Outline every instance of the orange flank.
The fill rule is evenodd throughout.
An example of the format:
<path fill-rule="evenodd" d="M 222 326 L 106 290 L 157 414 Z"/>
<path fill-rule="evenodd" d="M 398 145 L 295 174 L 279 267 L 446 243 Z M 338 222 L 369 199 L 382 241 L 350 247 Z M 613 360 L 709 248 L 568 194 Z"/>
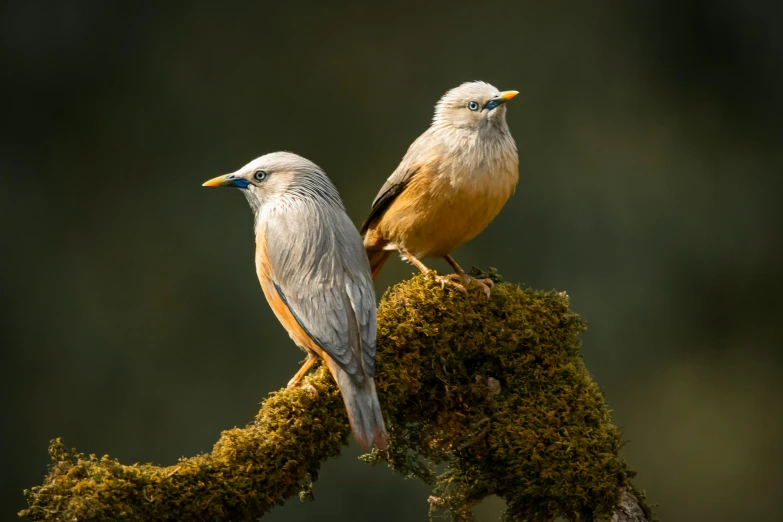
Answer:
<path fill-rule="evenodd" d="M 382 215 L 369 226 L 365 239 L 365 247 L 370 250 L 384 238 L 394 238 L 395 243 L 404 245 L 407 250 L 418 257 L 443 257 L 460 245 L 478 235 L 500 211 L 513 191 L 515 184 L 510 176 L 498 175 L 455 180 L 447 176 L 422 171 L 418 172 L 405 189 L 391 203 Z"/>
<path fill-rule="evenodd" d="M 261 229 L 257 237 L 256 260 L 257 275 L 264 294 L 275 315 L 298 346 L 304 347 L 314 355 L 328 360 L 328 355 L 317 345 L 299 323 L 294 316 L 275 288 L 273 282 L 271 268 L 266 254 L 267 246 L 264 234 L 265 229 Z M 313 364 L 309 360 L 306 364 Z"/>

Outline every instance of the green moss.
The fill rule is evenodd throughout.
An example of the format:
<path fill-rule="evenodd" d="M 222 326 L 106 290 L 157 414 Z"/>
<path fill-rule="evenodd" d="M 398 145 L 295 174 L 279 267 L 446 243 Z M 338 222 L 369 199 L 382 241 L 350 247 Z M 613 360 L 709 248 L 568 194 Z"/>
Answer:
<path fill-rule="evenodd" d="M 622 441 L 617 429 L 611 424 L 609 410 L 580 358 L 578 334 L 586 329 L 584 321 L 570 310 L 566 293 L 526 291 L 508 283 L 495 284 L 491 300 L 485 299 L 475 285 L 469 299 L 441 288 L 425 277 L 418 277 L 387 292 L 379 308 L 379 394 L 391 427 L 391 443 L 387 452 L 376 452 L 366 459 L 371 462 L 384 461 L 402 473 L 423 479 L 434 486 L 433 512 L 443 509 L 455 520 L 471 520 L 470 506 L 490 495 L 498 495 L 507 502 L 506 520 L 524 520 L 554 516 L 589 519 L 610 514 L 614 510 L 617 490 L 627 484 L 632 472 L 616 457 Z M 446 471 L 437 474 L 435 464 L 447 463 Z"/>
<path fill-rule="evenodd" d="M 67 450 L 59 439 L 52 442 L 49 449 L 53 463 L 43 485 L 25 492 L 30 506 L 19 515 L 43 521 L 80 520 L 253 520 L 295 494 L 307 494 L 311 481 L 316 480 L 320 463 L 330 457 L 338 455 L 350 432 L 342 401 L 330 375 L 323 365 L 304 380 L 313 388 L 285 389 L 275 393 L 265 401 L 254 423 L 244 427 L 224 431 L 211 453 L 181 459 L 175 466 L 161 467 L 146 464 L 124 465 L 105 456 L 101 459 Z"/>
<path fill-rule="evenodd" d="M 469 297 L 441 287 L 425 276 L 418 276 L 387 291 L 380 305 L 377 386 L 390 433 L 389 450 L 364 456 L 369 463 L 385 462 L 400 473 L 421 479 L 432 485 L 431 511 L 455 520 L 472 520 L 471 506 L 490 495 L 498 495 L 507 502 L 506 521 L 545 519 L 555 517 L 590 520 L 606 517 L 614 510 L 619 489 L 628 486 L 632 473 L 617 456 L 621 438 L 610 420 L 610 412 L 580 358 L 578 336 L 586 324 L 570 310 L 566 293 L 525 291 L 512 284 L 497 284 L 489 301 L 476 286 L 469 286 Z M 36 520 L 91 519 L 238 520 L 254 519 L 294 495 L 307 498 L 322 461 L 338 454 L 350 431 L 339 394 L 323 366 L 304 380 L 313 387 L 278 391 L 265 401 L 254 424 L 224 432 L 211 453 L 181 460 L 176 466 L 123 465 L 106 457 L 99 459 L 67 451 L 58 439 L 50 448 L 53 464 L 44 484 L 26 492 L 30 507 L 20 514 Z"/>

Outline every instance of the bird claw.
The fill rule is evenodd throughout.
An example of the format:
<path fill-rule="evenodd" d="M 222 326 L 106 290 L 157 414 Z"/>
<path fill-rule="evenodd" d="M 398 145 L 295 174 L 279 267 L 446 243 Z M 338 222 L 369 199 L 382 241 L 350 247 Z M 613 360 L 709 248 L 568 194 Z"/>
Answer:
<path fill-rule="evenodd" d="M 491 289 L 494 285 L 494 281 L 489 278 L 483 278 L 479 279 L 475 278 L 470 278 L 474 281 L 482 288 L 487 298 L 491 298 Z"/>
<path fill-rule="evenodd" d="M 287 388 L 296 388 L 300 387 L 304 390 L 310 392 L 313 396 L 317 398 L 319 394 L 316 388 L 312 384 L 308 383 L 302 385 L 299 380 L 292 379 L 287 385 Z"/>
<path fill-rule="evenodd" d="M 474 278 L 466 274 L 463 275 L 455 273 L 444 277 L 454 280 L 459 280 L 463 281 L 467 284 L 474 282 L 478 284 L 482 289 L 487 297 L 487 298 L 491 298 L 491 287 L 494 286 L 494 282 L 489 278 Z M 464 289 L 461 284 L 460 286 Z"/>
<path fill-rule="evenodd" d="M 453 280 L 453 277 L 448 276 L 433 275 L 436 282 L 440 283 L 442 289 L 445 289 L 445 285 L 448 284 L 463 293 L 467 295 L 467 291 L 465 287 L 461 284 Z"/>
<path fill-rule="evenodd" d="M 317 390 L 313 385 L 308 383 L 303 386 L 302 385 L 302 389 L 306 390 L 309 392 L 316 398 L 320 395 L 319 394 Z"/>

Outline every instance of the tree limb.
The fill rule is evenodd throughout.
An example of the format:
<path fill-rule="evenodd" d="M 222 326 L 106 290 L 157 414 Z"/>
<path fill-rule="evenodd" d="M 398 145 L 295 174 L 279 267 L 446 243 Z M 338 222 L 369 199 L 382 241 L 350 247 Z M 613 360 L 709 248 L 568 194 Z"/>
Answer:
<path fill-rule="evenodd" d="M 443 289 L 423 275 L 395 286 L 380 301 L 376 384 L 391 435 L 388 451 L 374 451 L 363 459 L 372 464 L 383 462 L 404 475 L 420 478 L 434 487 L 429 510 L 455 520 L 472 520 L 471 507 L 489 495 L 499 495 L 507 504 L 504 521 L 547 520 L 558 516 L 573 520 L 609 520 L 620 522 L 645 522 L 654 518 L 641 495 L 629 482 L 634 473 L 617 456 L 621 444 L 619 432 L 611 423 L 608 407 L 582 362 L 577 335 L 586 325 L 569 307 L 566 293 L 525 291 L 512 284 L 497 284 L 489 301 L 478 288 L 472 288 L 469 297 Z M 348 440 L 349 428 L 340 394 L 324 365 L 303 380 L 303 387 L 276 391 L 264 402 L 253 424 L 223 432 L 211 453 L 181 459 L 175 466 L 161 467 L 150 464 L 124 465 L 106 456 L 100 459 L 67 450 L 58 438 L 49 447 L 53 462 L 43 484 L 25 492 L 30 507 L 19 514 L 36 521 L 75 520 L 253 520 L 294 495 L 308 496 L 322 461 L 337 455 Z M 446 463 L 445 471 L 438 473 L 435 465 Z"/>

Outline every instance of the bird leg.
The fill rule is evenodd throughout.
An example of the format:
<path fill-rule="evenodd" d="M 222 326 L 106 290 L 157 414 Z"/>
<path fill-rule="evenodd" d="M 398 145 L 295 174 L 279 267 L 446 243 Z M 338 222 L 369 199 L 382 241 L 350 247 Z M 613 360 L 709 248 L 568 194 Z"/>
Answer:
<path fill-rule="evenodd" d="M 455 281 L 450 276 L 433 275 L 431 270 L 416 257 L 412 255 L 409 251 L 398 245 L 397 248 L 401 255 L 409 261 L 424 274 L 434 278 L 436 282 L 440 283 L 442 288 L 445 288 L 445 285 L 448 284 L 454 287 L 458 290 L 466 294 L 467 294 L 467 291 L 463 285 Z"/>
<path fill-rule="evenodd" d="M 443 257 L 454 269 L 456 273 L 446 276 L 453 279 L 460 279 L 466 283 L 469 283 L 474 280 L 484 291 L 488 299 L 491 295 L 491 291 L 490 289 L 494 283 L 490 278 L 484 278 L 480 279 L 474 278 L 465 273 L 464 271 L 449 254 Z"/>
<path fill-rule="evenodd" d="M 296 374 L 290 380 L 287 385 L 288 388 L 297 387 L 304 376 L 309 370 L 319 357 L 308 350 L 307 354 L 308 356 L 303 364 Z"/>

